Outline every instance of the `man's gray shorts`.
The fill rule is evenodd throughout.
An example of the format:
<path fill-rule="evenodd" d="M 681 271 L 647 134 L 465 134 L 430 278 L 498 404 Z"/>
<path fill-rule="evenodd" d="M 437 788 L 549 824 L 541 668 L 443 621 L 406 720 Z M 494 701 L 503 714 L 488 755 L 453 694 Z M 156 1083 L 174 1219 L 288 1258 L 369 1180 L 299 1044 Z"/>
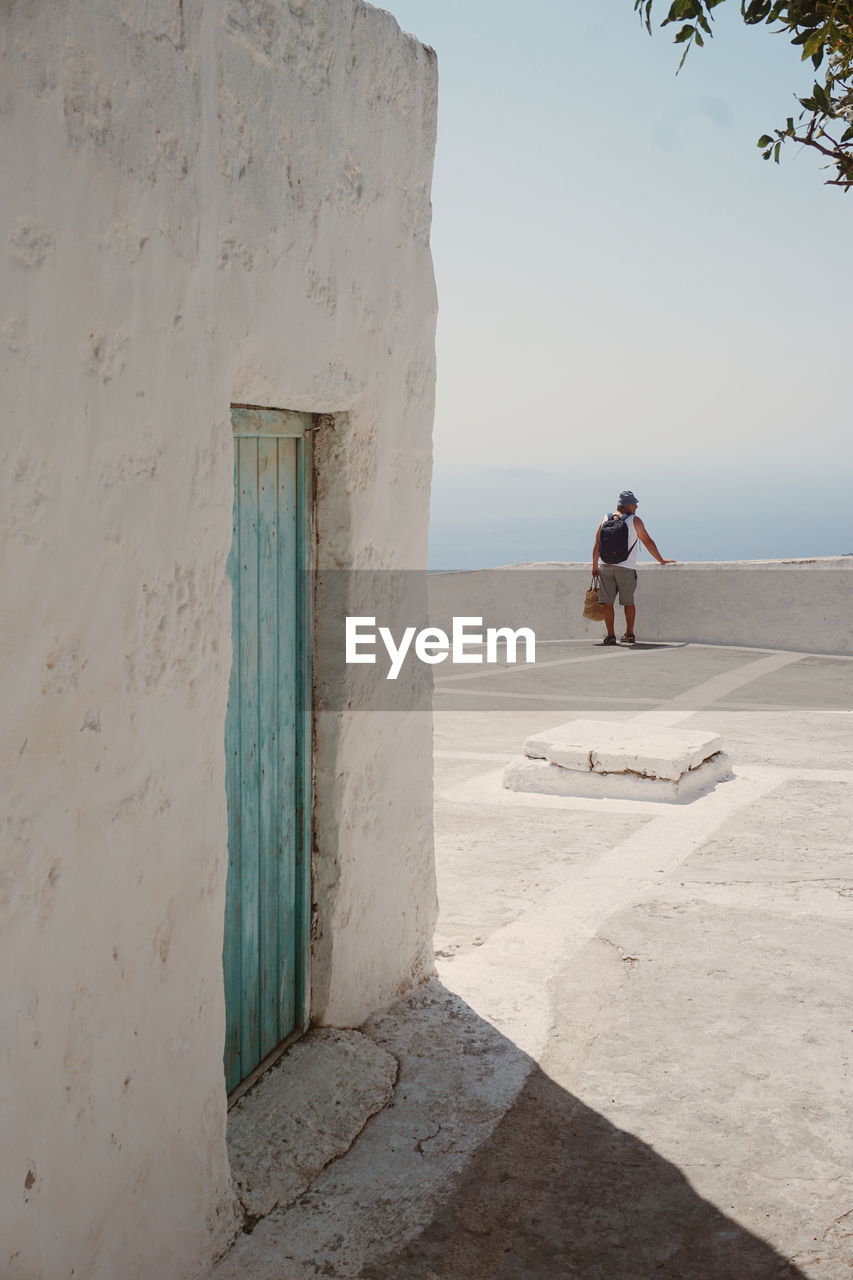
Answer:
<path fill-rule="evenodd" d="M 637 579 L 637 573 L 636 569 L 599 563 L 599 602 L 603 604 L 615 604 L 618 591 L 619 601 L 622 606 L 629 606 L 634 604 L 634 596 Z"/>

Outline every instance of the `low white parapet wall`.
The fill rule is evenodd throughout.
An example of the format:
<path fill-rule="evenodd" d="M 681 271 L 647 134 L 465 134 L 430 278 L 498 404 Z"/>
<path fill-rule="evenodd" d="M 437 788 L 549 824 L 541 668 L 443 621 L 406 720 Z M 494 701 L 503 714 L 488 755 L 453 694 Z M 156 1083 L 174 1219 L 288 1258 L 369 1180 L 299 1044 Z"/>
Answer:
<path fill-rule="evenodd" d="M 649 562 L 638 565 L 636 634 L 638 639 L 684 641 L 853 656 L 853 555 L 819 559 L 722 562 L 687 562 L 663 567 Z M 590 564 L 552 562 L 524 564 L 484 570 L 430 573 L 430 622 L 446 628 L 452 616 L 482 616 L 485 626 L 531 627 L 539 641 L 600 637 L 604 626 L 582 617 L 584 594 L 590 583 Z M 622 611 L 617 605 L 617 634 L 622 630 Z"/>

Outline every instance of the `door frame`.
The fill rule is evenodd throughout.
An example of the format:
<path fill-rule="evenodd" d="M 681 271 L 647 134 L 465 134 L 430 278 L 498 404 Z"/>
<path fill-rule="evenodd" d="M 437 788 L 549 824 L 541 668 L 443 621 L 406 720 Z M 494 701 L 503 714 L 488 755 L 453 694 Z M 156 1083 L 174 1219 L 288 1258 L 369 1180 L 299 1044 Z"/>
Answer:
<path fill-rule="evenodd" d="M 314 629 L 313 584 L 315 556 L 314 479 L 312 436 L 318 425 L 315 414 L 254 405 L 233 403 L 230 407 L 232 441 L 244 438 L 295 438 L 297 455 L 296 535 L 297 539 L 297 640 L 296 705 L 297 709 L 296 758 L 297 793 L 296 798 L 297 839 L 296 844 L 296 1023 L 293 1030 L 227 1096 L 229 1110 L 308 1028 L 310 1021 L 310 949 L 312 906 L 314 767 L 313 633 Z"/>

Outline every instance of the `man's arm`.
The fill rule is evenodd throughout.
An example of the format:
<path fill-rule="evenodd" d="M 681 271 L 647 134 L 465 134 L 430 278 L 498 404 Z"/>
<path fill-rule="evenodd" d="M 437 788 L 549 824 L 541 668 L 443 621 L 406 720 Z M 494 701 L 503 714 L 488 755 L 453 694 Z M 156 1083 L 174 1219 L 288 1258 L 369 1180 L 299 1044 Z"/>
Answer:
<path fill-rule="evenodd" d="M 597 527 L 592 555 L 592 570 L 593 576 L 597 575 L 599 571 L 599 558 L 600 538 L 601 524 Z"/>
<path fill-rule="evenodd" d="M 635 515 L 633 525 L 638 538 L 649 552 L 657 561 L 660 565 L 673 564 L 677 561 L 663 558 L 660 553 L 654 541 L 649 534 L 640 518 Z"/>

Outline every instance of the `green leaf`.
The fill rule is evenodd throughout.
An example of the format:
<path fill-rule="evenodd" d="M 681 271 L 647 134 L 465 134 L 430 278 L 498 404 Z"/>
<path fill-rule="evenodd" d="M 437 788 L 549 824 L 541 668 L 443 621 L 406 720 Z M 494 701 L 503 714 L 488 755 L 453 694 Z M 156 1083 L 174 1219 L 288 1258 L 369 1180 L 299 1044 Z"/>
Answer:
<path fill-rule="evenodd" d="M 679 44 L 684 42 L 697 35 L 696 29 L 692 24 L 688 24 L 680 28 L 674 39 L 674 43 Z"/>
<path fill-rule="evenodd" d="M 689 18 L 696 18 L 702 11 L 702 0 L 673 0 L 667 16 L 661 23 L 661 27 Z"/>
<path fill-rule="evenodd" d="M 763 148 L 769 146 L 773 141 L 772 136 L 764 134 L 758 139 L 757 145 L 759 148 Z"/>
<path fill-rule="evenodd" d="M 763 22 L 769 14 L 771 9 L 771 0 L 753 0 L 747 4 L 742 1 L 741 8 L 742 15 L 745 21 L 749 24 L 753 24 Z"/>
<path fill-rule="evenodd" d="M 778 164 L 779 162 L 781 145 L 781 141 L 778 141 L 773 149 L 775 163 Z"/>
<path fill-rule="evenodd" d="M 673 0 L 669 11 L 662 24 L 663 25 L 677 21 L 689 16 L 693 16 L 693 12 L 694 5 L 692 0 Z"/>
<path fill-rule="evenodd" d="M 634 0 L 634 9 L 640 16 L 641 25 L 643 25 L 651 36 L 651 13 L 653 0 Z"/>
<path fill-rule="evenodd" d="M 810 35 L 806 40 L 803 49 L 802 60 L 812 57 L 820 50 L 822 54 L 824 41 L 824 29 L 821 27 Z"/>

